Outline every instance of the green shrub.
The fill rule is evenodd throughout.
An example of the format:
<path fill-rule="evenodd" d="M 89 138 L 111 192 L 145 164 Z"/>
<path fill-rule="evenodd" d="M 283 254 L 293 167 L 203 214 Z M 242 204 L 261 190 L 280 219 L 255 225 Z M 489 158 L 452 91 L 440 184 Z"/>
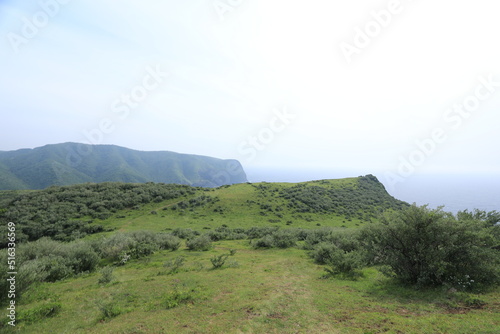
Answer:
<path fill-rule="evenodd" d="M 500 283 L 500 251 L 493 248 L 495 242 L 481 220 L 461 220 L 450 214 L 444 212 L 440 209 L 434 210 L 414 205 L 402 211 L 390 213 L 383 216 L 380 223 L 371 225 L 363 230 L 363 241 L 366 247 L 373 256 L 374 263 L 385 265 L 391 269 L 390 273 L 405 284 L 423 286 L 434 286 L 447 284 L 458 289 L 467 290 L 486 287 Z"/>
<path fill-rule="evenodd" d="M 363 248 L 360 241 L 360 232 L 357 230 L 347 229 L 345 230 L 340 230 L 334 231 L 332 230 L 330 234 L 326 237 L 326 241 L 335 244 L 339 248 L 347 252 L 349 252 Z"/>
<path fill-rule="evenodd" d="M 297 236 L 296 232 L 292 230 L 279 230 L 272 234 L 273 242 L 273 246 L 279 248 L 288 248 L 296 246 L 296 243 L 298 239 Z"/>
<path fill-rule="evenodd" d="M 222 227 L 218 227 L 213 231 L 211 231 L 207 233 L 213 241 L 226 240 L 228 237 L 232 232 L 227 226 L 220 226 Z"/>
<path fill-rule="evenodd" d="M 269 235 L 279 230 L 279 227 L 271 227 L 266 226 L 262 227 L 253 227 L 247 230 L 246 233 L 249 239 L 254 239 L 261 238 L 267 235 Z"/>
<path fill-rule="evenodd" d="M 164 267 L 168 268 L 169 269 L 169 273 L 172 274 L 178 273 L 180 268 L 184 265 L 185 261 L 185 259 L 183 256 L 179 256 L 173 260 L 169 261 L 164 263 Z"/>
<path fill-rule="evenodd" d="M 176 287 L 174 290 L 164 295 L 163 300 L 163 304 L 166 309 L 171 309 L 179 306 L 184 303 L 193 302 L 197 296 L 196 289 L 185 290 L 181 290 Z"/>
<path fill-rule="evenodd" d="M 113 281 L 115 277 L 114 276 L 113 274 L 114 268 L 110 266 L 106 266 L 100 270 L 101 276 L 98 280 L 98 283 L 101 284 L 107 284 Z"/>
<path fill-rule="evenodd" d="M 335 276 L 339 276 L 343 278 L 354 279 L 362 275 L 361 270 L 365 264 L 364 259 L 364 255 L 359 251 L 355 251 L 347 252 L 335 246 L 335 250 L 333 250 L 329 253 L 329 257 L 326 263 L 327 267 L 325 269 L 328 275 Z"/>
<path fill-rule="evenodd" d="M 224 264 L 227 259 L 230 255 L 228 254 L 223 254 L 219 255 L 214 255 L 210 260 L 215 270 L 216 269 L 221 268 Z"/>
<path fill-rule="evenodd" d="M 130 254 L 132 258 L 137 259 L 154 254 L 155 252 L 159 250 L 159 246 L 155 243 L 146 242 L 142 242 L 140 243 L 136 243 L 134 247 L 129 250 L 129 254 Z"/>
<path fill-rule="evenodd" d="M 59 313 L 63 306 L 58 302 L 48 302 L 50 303 L 43 304 L 31 309 L 26 310 L 22 310 L 19 312 L 18 321 L 20 322 L 33 323 L 41 321 L 46 318 L 53 317 Z"/>
<path fill-rule="evenodd" d="M 100 256 L 96 253 L 89 243 L 81 241 L 66 245 L 65 249 L 66 253 L 65 257 L 67 258 L 69 266 L 71 267 L 72 271 L 76 274 L 84 272 L 90 272 L 94 271 L 98 264 L 100 260 Z"/>
<path fill-rule="evenodd" d="M 189 250 L 198 251 L 206 251 L 210 250 L 212 246 L 212 242 L 209 236 L 207 235 L 204 235 L 190 239 L 186 242 L 186 245 Z"/>
<path fill-rule="evenodd" d="M 17 272 L 16 281 L 16 296 L 22 296 L 25 291 L 28 290 L 31 285 L 39 283 L 46 281 L 48 274 L 43 263 L 39 260 L 26 261 L 28 262 L 21 263 Z M 2 287 L 2 291 L 8 291 L 7 271 L 8 270 L 2 271 L 2 279 L 0 285 Z M 0 294 L 0 298 L 4 299 L 7 297 L 7 293 L 3 293 L 5 294 Z"/>
<path fill-rule="evenodd" d="M 136 246 L 137 242 L 130 235 L 123 233 L 116 233 L 108 237 L 100 240 L 96 245 L 97 248 L 102 257 L 110 260 L 119 261 L 121 256 L 124 252 L 128 252 Z"/>
<path fill-rule="evenodd" d="M 48 256 L 39 260 L 44 270 L 47 274 L 45 281 L 53 282 L 67 278 L 73 275 L 74 273 L 71 267 L 71 264 L 68 259 L 60 256 Z"/>
<path fill-rule="evenodd" d="M 161 233 L 156 236 L 156 239 L 159 247 L 162 249 L 174 251 L 178 249 L 180 247 L 181 243 L 181 239 L 171 234 Z"/>
<path fill-rule="evenodd" d="M 241 233 L 233 232 L 229 234 L 228 234 L 226 238 L 226 240 L 242 240 L 247 239 L 247 235 L 245 233 Z"/>
<path fill-rule="evenodd" d="M 18 259 L 22 262 L 33 260 L 41 258 L 48 256 L 61 256 L 65 255 L 64 248 L 65 244 L 59 241 L 53 240 L 47 237 L 43 237 L 33 242 L 24 243 L 19 245 L 18 250 Z"/>
<path fill-rule="evenodd" d="M 293 230 L 277 230 L 270 234 L 266 235 L 258 239 L 251 242 L 252 247 L 257 248 L 287 248 L 296 246 L 296 242 L 298 241 L 297 232 Z"/>
<path fill-rule="evenodd" d="M 172 235 L 173 235 L 182 239 L 190 239 L 194 237 L 199 235 L 200 233 L 189 228 L 177 228 L 172 231 Z"/>
<path fill-rule="evenodd" d="M 123 309 L 118 306 L 116 301 L 112 300 L 104 301 L 100 300 L 96 302 L 97 307 L 101 313 L 98 319 L 101 321 L 114 318 L 115 317 L 123 313 Z"/>
<path fill-rule="evenodd" d="M 93 243 L 94 248 L 98 250 L 99 254 L 104 258 L 123 264 L 129 259 L 123 261 L 126 256 L 136 259 L 150 255 L 164 247 L 169 247 L 172 249 L 180 246 L 180 241 L 178 238 L 165 234 L 158 234 L 148 231 L 136 231 L 128 233 L 117 233 Z"/>
<path fill-rule="evenodd" d="M 274 247 L 274 240 L 272 236 L 271 235 L 267 235 L 260 238 L 261 239 L 252 240 L 251 245 L 254 248 L 270 248 Z"/>
<path fill-rule="evenodd" d="M 318 264 L 325 264 L 329 262 L 334 256 L 334 255 L 338 250 L 339 249 L 335 244 L 327 242 L 321 242 L 315 246 L 313 250 L 309 252 L 310 257 Z"/>

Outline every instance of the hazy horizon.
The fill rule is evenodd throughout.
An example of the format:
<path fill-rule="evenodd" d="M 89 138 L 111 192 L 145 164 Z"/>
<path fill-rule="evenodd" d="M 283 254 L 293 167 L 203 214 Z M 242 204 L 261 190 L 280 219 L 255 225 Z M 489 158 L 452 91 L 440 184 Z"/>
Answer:
<path fill-rule="evenodd" d="M 301 1 L 159 1 L 138 2 L 104 0 L 98 3 L 59 0 L 25 1 L 4 0 L 0 2 L 0 44 L 1 77 L 0 106 L 4 114 L 0 148 L 5 151 L 68 142 L 117 145 L 137 150 L 154 151 L 162 150 L 239 160 L 247 171 L 269 170 L 269 178 L 273 177 L 273 170 L 303 170 L 302 175 L 290 172 L 290 179 L 304 177 L 321 178 L 325 175 L 374 174 L 389 190 L 419 185 L 411 180 L 430 175 L 489 175 L 500 180 L 500 156 L 498 152 L 500 112 L 500 50 L 494 42 L 500 26 L 493 3 L 483 0 L 470 4 L 448 0 L 437 3 L 418 1 L 360 1 L 340 4 L 325 0 Z"/>

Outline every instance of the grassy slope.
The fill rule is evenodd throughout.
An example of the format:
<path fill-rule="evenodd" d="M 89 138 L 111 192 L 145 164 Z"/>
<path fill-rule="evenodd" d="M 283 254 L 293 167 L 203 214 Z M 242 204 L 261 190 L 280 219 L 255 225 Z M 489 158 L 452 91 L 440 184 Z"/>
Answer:
<path fill-rule="evenodd" d="M 287 200 L 279 197 L 279 190 L 295 186 L 295 183 L 281 183 L 251 184 L 245 183 L 214 189 L 201 190 L 194 195 L 181 199 L 187 201 L 192 198 L 204 195 L 218 198 L 219 201 L 200 207 L 190 208 L 183 210 L 172 210 L 172 206 L 179 202 L 179 199 L 158 203 L 144 205 L 140 210 L 124 210 L 110 218 L 102 221 L 96 220 L 95 222 L 106 227 L 117 228 L 121 231 L 126 231 L 146 229 L 156 231 L 163 231 L 178 228 L 189 228 L 200 231 L 216 228 L 224 224 L 231 228 L 249 228 L 255 226 L 279 226 L 283 228 L 291 227 L 296 228 L 315 228 L 319 226 L 344 227 L 352 227 L 359 226 L 365 222 L 355 218 L 348 220 L 343 216 L 332 214 L 306 213 L 300 214 L 286 209 Z M 356 177 L 337 180 L 328 180 L 324 187 L 352 187 L 356 185 Z M 273 206 L 273 211 L 264 210 L 260 207 L 263 203 Z M 257 188 L 260 184 L 270 188 L 264 193 Z M 276 211 L 277 206 L 283 207 L 283 211 Z M 222 209 L 222 213 L 219 211 L 215 212 L 214 209 Z M 272 223 L 268 220 L 279 221 Z M 157 211 L 156 215 L 150 212 Z M 260 212 L 266 213 L 264 217 Z M 276 214 L 282 214 L 281 218 Z"/>
<path fill-rule="evenodd" d="M 264 333 L 494 333 L 499 325 L 499 292 L 480 296 L 489 304 L 481 310 L 451 309 L 442 305 L 448 303 L 450 296 L 439 290 L 415 291 L 394 286 L 373 269 L 365 269 L 365 277 L 356 281 L 321 279 L 323 268 L 314 264 L 300 249 L 276 250 L 252 250 L 245 241 L 217 242 L 214 250 L 207 252 L 191 252 L 182 249 L 175 252 L 160 252 L 148 258 L 115 269 L 116 281 L 104 286 L 98 285 L 98 273 L 37 287 L 19 308 L 26 310 L 57 299 L 62 305 L 62 311 L 56 316 L 31 325 L 21 324 L 17 327 L 18 332 L 31 333 Z M 230 248 L 238 250 L 234 258 L 240 266 L 212 270 L 209 259 L 212 255 L 226 253 Z M 183 271 L 172 275 L 165 274 L 163 263 L 180 255 L 187 258 Z M 189 293 L 192 299 L 172 309 L 167 309 L 166 301 L 175 289 Z M 101 301 L 113 303 L 122 313 L 113 318 L 104 320 L 98 306 Z"/>
<path fill-rule="evenodd" d="M 216 242 L 213 250 L 206 252 L 190 252 L 184 247 L 174 252 L 163 251 L 115 269 L 116 281 L 106 285 L 98 285 L 99 273 L 94 273 L 54 283 L 45 283 L 30 291 L 19 302 L 18 309 L 20 316 L 50 302 L 58 302 L 63 306 L 59 314 L 36 323 L 20 322 L 16 328 L 4 328 L 4 332 L 35 333 L 376 333 L 494 333 L 500 325 L 500 293 L 499 289 L 477 297 L 488 303 L 481 309 L 452 308 L 457 297 L 442 290 L 417 291 L 396 286 L 371 267 L 364 271 L 365 276 L 357 281 L 334 279 L 322 279 L 324 269 L 312 262 L 304 251 L 297 248 L 282 250 L 253 250 L 247 240 Z M 183 200 L 203 195 L 217 197 L 219 201 L 199 207 L 171 210 L 180 199 L 145 205 L 138 210 L 124 210 L 99 223 L 125 231 L 145 229 L 161 231 L 182 227 L 202 231 L 225 224 L 231 227 L 271 226 L 313 228 L 318 225 L 354 227 L 365 223 L 355 218 L 351 221 L 333 214 L 295 213 L 290 210 L 276 211 L 276 206 L 284 206 L 285 200 L 277 195 L 280 189 L 296 186 L 294 184 L 263 184 L 267 190 L 262 191 L 258 185 L 242 184 L 199 192 Z M 227 253 L 229 249 L 237 249 L 236 255 L 228 260 L 238 261 L 239 266 L 213 270 L 210 259 L 213 255 Z M 356 178 L 309 183 L 326 187 L 356 187 Z M 184 255 L 186 263 L 177 274 L 168 274 L 163 263 Z M 167 309 L 167 302 L 176 290 L 191 298 L 177 307 Z M 115 306 L 116 317 L 103 319 L 99 306 L 105 303 Z M 270 204 L 273 209 L 262 216 L 261 204 Z M 268 219 L 276 219 L 281 221 L 272 223 Z"/>

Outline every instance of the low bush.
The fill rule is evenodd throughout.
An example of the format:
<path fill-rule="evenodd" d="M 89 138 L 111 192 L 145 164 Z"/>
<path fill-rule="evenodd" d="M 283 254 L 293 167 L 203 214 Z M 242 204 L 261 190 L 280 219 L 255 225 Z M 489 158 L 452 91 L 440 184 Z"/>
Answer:
<path fill-rule="evenodd" d="M 255 240 L 252 240 L 251 245 L 254 248 L 270 248 L 274 247 L 274 240 L 272 236 L 271 235 L 267 235 Z"/>
<path fill-rule="evenodd" d="M 263 227 L 253 227 L 247 230 L 246 233 L 249 239 L 254 239 L 261 238 L 267 235 L 273 234 L 275 232 L 279 230 L 279 227 L 271 227 L 265 226 Z"/>
<path fill-rule="evenodd" d="M 365 266 L 364 255 L 361 251 L 355 251 L 347 252 L 335 246 L 333 250 L 329 252 L 329 257 L 326 262 L 326 266 L 325 270 L 328 275 L 340 277 L 350 279 L 354 279 L 358 277 L 362 276 L 361 269 Z"/>
<path fill-rule="evenodd" d="M 296 246 L 296 242 L 298 241 L 297 234 L 295 231 L 291 230 L 287 229 L 289 230 L 279 230 L 272 234 L 273 242 L 273 246 L 279 248 L 288 248 Z"/>
<path fill-rule="evenodd" d="M 251 242 L 252 247 L 257 248 L 287 248 L 296 246 L 297 240 L 298 242 L 297 231 L 293 230 L 277 230 L 270 234 L 266 235 L 262 237 Z"/>
<path fill-rule="evenodd" d="M 188 228 L 177 228 L 173 230 L 171 234 L 182 239 L 189 239 L 199 235 L 201 234 L 197 231 L 193 231 L 192 229 Z"/>
<path fill-rule="evenodd" d="M 96 305 L 100 312 L 100 317 L 97 319 L 101 321 L 111 319 L 123 313 L 124 313 L 123 309 L 117 305 L 117 302 L 113 300 L 105 301 L 100 300 L 96 302 Z"/>
<path fill-rule="evenodd" d="M 178 273 L 180 269 L 185 263 L 185 258 L 181 256 L 179 256 L 173 260 L 166 262 L 165 262 L 163 266 L 168 269 L 169 269 L 169 274 L 173 274 Z"/>
<path fill-rule="evenodd" d="M 119 261 L 121 256 L 129 251 L 135 247 L 137 243 L 130 235 L 123 233 L 115 233 L 109 237 L 102 239 L 98 241 L 94 242 L 94 246 L 102 257 L 108 259 L 115 261 Z"/>
<path fill-rule="evenodd" d="M 196 289 L 181 290 L 176 287 L 174 290 L 168 293 L 163 296 L 163 304 L 166 309 L 171 309 L 177 307 L 182 304 L 192 302 L 197 298 L 197 293 Z"/>
<path fill-rule="evenodd" d="M 113 274 L 114 268 L 110 266 L 106 266 L 100 270 L 101 276 L 98 280 L 98 283 L 101 284 L 107 284 L 113 281 L 115 277 L 114 276 Z"/>
<path fill-rule="evenodd" d="M 231 232 L 226 238 L 226 240 L 242 240 L 247 239 L 247 234 L 243 233 Z"/>
<path fill-rule="evenodd" d="M 18 321 L 20 322 L 33 323 L 41 321 L 46 318 L 53 317 L 59 313 L 63 306 L 58 302 L 50 302 L 38 306 L 34 308 L 26 310 L 22 310 L 19 312 Z"/>
<path fill-rule="evenodd" d="M 160 249 L 162 249 L 174 251 L 178 249 L 180 247 L 181 243 L 181 239 L 171 234 L 163 233 L 157 234 L 156 239 L 156 240 Z"/>
<path fill-rule="evenodd" d="M 460 290 L 470 290 L 486 288 L 500 283 L 500 250 L 496 249 L 496 241 L 489 228 L 485 228 L 485 220 L 463 215 L 454 216 L 439 209 L 434 210 L 414 205 L 402 211 L 389 213 L 382 217 L 380 223 L 368 226 L 363 231 L 363 241 L 367 249 L 373 256 L 374 263 L 384 265 L 391 269 L 387 274 L 395 277 L 401 282 L 408 285 L 425 286 L 448 285 Z"/>
<path fill-rule="evenodd" d="M 187 240 L 186 245 L 189 250 L 196 251 L 206 251 L 210 250 L 212 246 L 212 242 L 209 236 L 207 235 L 203 235 Z"/>
<path fill-rule="evenodd" d="M 309 256 L 318 264 L 325 264 L 329 262 L 334 256 L 334 253 L 336 253 L 338 249 L 338 248 L 335 244 L 327 242 L 321 242 L 315 246 L 313 250 L 309 252 Z"/>
<path fill-rule="evenodd" d="M 219 255 L 214 255 L 210 260 L 215 270 L 216 269 L 221 268 L 224 264 L 227 259 L 230 255 L 228 254 L 223 254 Z"/>

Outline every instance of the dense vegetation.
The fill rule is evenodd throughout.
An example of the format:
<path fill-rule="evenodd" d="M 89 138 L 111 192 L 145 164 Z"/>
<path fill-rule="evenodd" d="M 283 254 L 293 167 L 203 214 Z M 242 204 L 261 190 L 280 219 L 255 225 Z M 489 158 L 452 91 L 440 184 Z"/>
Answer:
<path fill-rule="evenodd" d="M 166 151 L 152 152 L 138 151 L 112 145 L 89 145 L 72 143 L 49 145 L 33 149 L 25 149 L 14 151 L 0 152 L 0 190 L 7 189 L 42 189 L 54 185 L 68 185 L 89 182 L 132 182 L 136 183 L 157 182 L 183 184 L 208 187 L 215 187 L 226 184 L 246 182 L 246 176 L 239 162 L 235 160 L 225 160 L 202 156 L 175 153 Z"/>
<path fill-rule="evenodd" d="M 319 181 L 319 186 L 312 183 L 302 183 L 282 191 L 280 195 L 290 201 L 289 206 L 297 212 L 302 213 L 314 212 L 315 213 L 334 213 L 344 216 L 348 219 L 355 218 L 369 220 L 376 217 L 382 212 L 389 209 L 397 210 L 405 207 L 406 203 L 397 200 L 386 192 L 382 184 L 372 175 L 359 177 L 356 186 L 327 187 L 327 188 L 320 186 L 327 181 Z"/>
<path fill-rule="evenodd" d="M 424 207 L 412 206 L 405 210 L 386 214 L 379 223 L 366 229 L 362 238 L 367 245 L 367 250 L 375 263 L 387 266 L 389 275 L 393 275 L 402 283 L 420 286 L 441 285 L 449 285 L 455 288 L 471 289 L 494 285 L 500 283 L 500 239 L 498 234 L 500 227 L 494 225 L 500 218 L 500 213 L 478 211 L 474 213 L 462 212 L 454 216 L 439 209 L 431 210 Z"/>
<path fill-rule="evenodd" d="M 374 176 L 367 176 L 349 179 L 316 181 L 298 184 L 243 184 L 210 189 L 178 185 L 109 183 L 54 187 L 39 191 L 0 193 L 1 220 L 16 221 L 17 253 L 16 301 L 19 305 L 18 330 L 53 331 L 54 325 L 59 331 L 118 332 L 183 332 L 189 326 L 193 332 L 218 332 L 236 328 L 253 332 L 296 332 L 295 321 L 309 333 L 335 332 L 340 328 L 349 328 L 348 332 L 383 332 L 395 328 L 403 332 L 446 332 L 460 325 L 460 332 L 489 332 L 495 325 L 492 314 L 499 311 L 495 300 L 500 279 L 500 218 L 499 212 L 463 211 L 455 215 L 443 211 L 408 205 L 391 197 Z M 7 253 L 3 250 L 0 254 L 0 303 L 7 302 Z M 124 320 L 148 317 L 143 327 L 125 326 Z M 407 322 L 404 313 L 409 309 L 419 315 L 414 322 Z M 165 317 L 183 319 L 176 322 L 156 322 Z M 460 320 L 452 315 L 477 312 Z M 435 317 L 446 321 L 439 325 L 431 321 Z M 228 309 L 235 314 L 235 318 L 225 318 Z M 273 291 L 280 291 L 280 297 L 274 301 Z M 260 327 L 245 328 L 242 322 Z M 484 320 L 474 323 L 475 315 Z M 199 315 L 203 321 L 192 322 Z M 360 320 L 369 313 L 372 318 Z"/>
<path fill-rule="evenodd" d="M 180 185 L 147 183 L 143 184 L 102 183 L 98 184 L 86 184 L 62 187 L 51 187 L 41 191 L 35 191 L 17 195 L 13 192 L 14 198 L 3 200 L 4 208 L 0 207 L 0 218 L 5 221 L 11 221 L 16 223 L 17 232 L 16 236 L 18 242 L 33 241 L 43 237 L 48 237 L 58 240 L 68 241 L 83 237 L 88 234 L 92 234 L 104 231 L 103 225 L 93 224 L 93 219 L 106 219 L 118 211 L 126 208 L 133 209 L 147 203 L 164 201 L 194 194 L 198 188 Z M 2 236 L 1 243 L 5 248 L 6 226 L 1 226 Z"/>
<path fill-rule="evenodd" d="M 462 212 L 455 216 L 438 210 L 431 210 L 424 207 L 411 206 L 401 211 L 388 213 L 379 223 L 370 224 L 358 230 L 351 230 L 327 228 L 309 230 L 301 229 L 284 229 L 268 226 L 231 229 L 223 226 L 202 234 L 189 228 L 173 230 L 169 233 L 155 233 L 148 231 L 138 231 L 126 233 L 117 233 L 99 239 L 66 243 L 45 238 L 23 244 L 18 248 L 17 259 L 20 264 L 18 280 L 18 293 L 20 294 L 36 282 L 52 282 L 95 270 L 100 262 L 123 266 L 130 260 L 148 256 L 162 249 L 176 251 L 181 247 L 181 238 L 186 240 L 186 249 L 193 251 L 209 251 L 215 241 L 248 239 L 253 249 L 298 247 L 307 250 L 316 263 L 326 265 L 325 270 L 329 275 L 355 279 L 366 266 L 379 265 L 382 272 L 390 277 L 394 277 L 404 284 L 420 287 L 442 285 L 465 291 L 483 289 L 500 283 L 500 247 L 499 226 L 493 226 L 492 221 L 500 218 L 500 214 L 496 212 L 486 213 L 478 210 L 474 213 Z M 0 290 L 7 291 L 7 253 L 1 253 L 0 265 L 2 276 Z M 213 259 L 214 263 L 221 263 L 226 258 Z M 4 299 L 8 293 L 1 293 L 0 298 Z"/>
<path fill-rule="evenodd" d="M 117 214 L 121 210 L 136 210 L 147 204 L 175 200 L 172 205 L 164 206 L 160 216 L 171 216 L 191 214 L 196 218 L 204 211 L 204 215 L 216 213 L 223 217 L 231 210 L 225 203 L 221 204 L 219 196 L 213 196 L 211 189 L 169 184 L 129 184 L 108 182 L 96 184 L 85 184 L 61 187 L 53 186 L 44 190 L 24 192 L 0 192 L 0 219 L 17 223 L 17 242 L 33 241 L 43 237 L 49 237 L 56 240 L 69 241 L 107 230 L 104 223 L 112 216 L 126 218 L 124 214 Z M 312 214 L 316 217 L 334 216 L 346 221 L 358 220 L 368 222 L 387 210 L 396 210 L 409 204 L 395 199 L 386 192 L 383 186 L 374 176 L 369 175 L 351 179 L 348 183 L 337 185 L 329 181 L 319 181 L 281 186 L 264 183 L 252 185 L 257 201 L 238 199 L 243 210 L 247 212 L 254 207 L 260 216 L 269 217 L 263 220 L 274 224 L 286 221 L 287 225 L 292 225 L 294 219 L 313 221 Z M 233 187 L 223 186 L 217 191 L 230 195 Z M 0 239 L 0 244 L 5 245 L 6 232 Z M 2 225 L 0 232 L 5 232 L 6 227 Z M 151 214 L 159 214 L 154 209 Z"/>

